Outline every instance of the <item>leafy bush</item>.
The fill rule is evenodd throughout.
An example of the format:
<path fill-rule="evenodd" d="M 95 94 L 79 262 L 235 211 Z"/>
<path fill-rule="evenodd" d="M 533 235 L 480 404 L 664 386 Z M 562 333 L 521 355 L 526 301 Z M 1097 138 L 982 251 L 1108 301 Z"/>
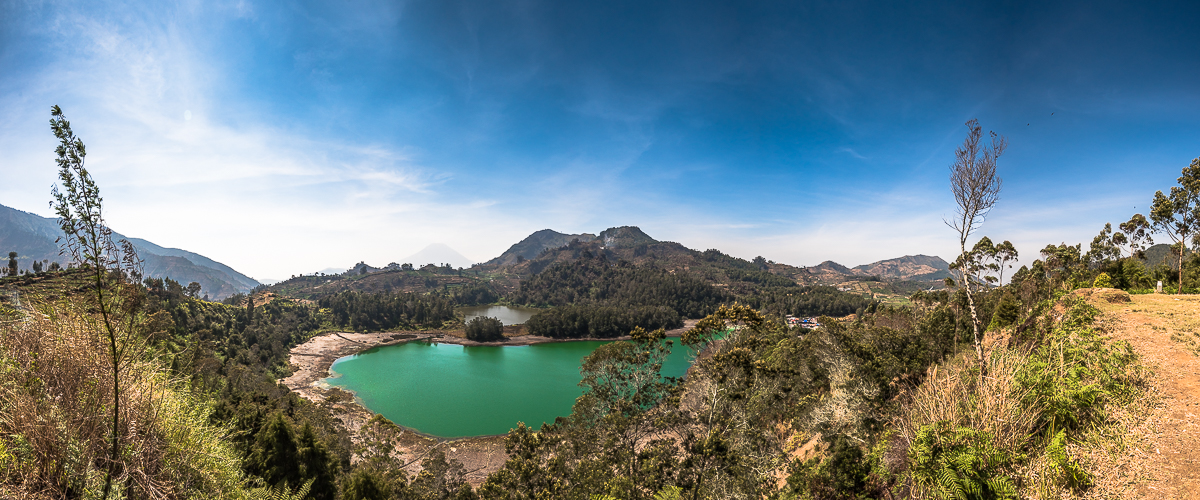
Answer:
<path fill-rule="evenodd" d="M 1098 288 L 1112 288 L 1113 284 L 1111 279 L 1107 273 L 1101 273 L 1094 279 L 1093 287 Z"/>
<path fill-rule="evenodd" d="M 1103 406 L 1109 400 L 1126 395 L 1138 389 L 1142 379 L 1137 356 L 1127 342 L 1109 343 L 1095 331 L 1092 325 L 1099 311 L 1078 297 L 1065 297 L 1062 302 L 1067 308 L 1061 321 L 1050 330 L 1030 355 L 1029 361 L 1015 376 L 1019 385 L 1028 391 L 1026 398 L 1028 405 L 1037 409 L 1038 419 L 1037 428 L 1045 432 L 1046 437 L 1055 436 L 1061 429 L 1071 431 L 1095 422 L 1103 416 Z"/>
<path fill-rule="evenodd" d="M 484 317 L 475 317 L 466 324 L 465 333 L 467 339 L 482 342 L 489 342 L 503 339 L 503 324 L 499 319 L 490 317 Z"/>
<path fill-rule="evenodd" d="M 946 420 L 921 427 L 909 450 L 912 477 L 916 486 L 929 491 L 939 498 L 956 499 L 997 499 L 1017 497 L 1016 486 L 1010 475 L 1021 457 L 996 446 L 992 434 L 968 427 L 955 426 Z"/>

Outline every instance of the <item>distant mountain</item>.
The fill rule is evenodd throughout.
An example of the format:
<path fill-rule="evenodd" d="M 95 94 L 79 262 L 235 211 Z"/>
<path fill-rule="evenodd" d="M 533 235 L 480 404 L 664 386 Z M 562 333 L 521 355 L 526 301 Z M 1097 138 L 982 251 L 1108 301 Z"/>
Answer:
<path fill-rule="evenodd" d="M 1149 270 L 1160 265 L 1166 265 L 1173 269 L 1178 269 L 1178 255 L 1175 251 L 1171 249 L 1171 245 L 1159 243 L 1148 248 L 1144 251 L 1144 258 L 1142 262 Z M 1185 250 L 1185 255 L 1191 255 L 1191 250 Z"/>
<path fill-rule="evenodd" d="M 852 270 L 867 276 L 877 276 L 886 280 L 903 280 L 920 281 L 941 280 L 951 276 L 949 272 L 949 264 L 941 258 L 936 256 L 916 255 L 883 260 L 868 264 L 857 266 Z"/>
<path fill-rule="evenodd" d="M 440 265 L 444 263 L 448 263 L 453 267 L 469 267 L 473 264 L 472 260 L 462 255 L 447 245 L 439 243 L 435 243 L 427 246 L 420 251 L 401 260 L 400 263 L 410 263 L 417 267 L 432 263 Z"/>
<path fill-rule="evenodd" d="M 575 260 L 586 252 L 605 255 L 612 260 L 625 260 L 638 265 L 650 264 L 669 269 L 693 270 L 714 266 L 751 270 L 758 269 L 802 283 L 824 283 L 837 282 L 847 279 L 875 276 L 887 281 L 939 281 L 949 276 L 947 262 L 937 256 L 915 255 L 884 260 L 851 268 L 833 261 L 826 261 L 816 266 L 804 268 L 771 262 L 768 266 L 753 265 L 715 250 L 700 252 L 689 249 L 677 243 L 657 241 L 634 225 L 608 228 L 595 236 L 588 234 L 564 234 L 548 229 L 537 231 L 511 247 L 502 255 L 480 265 L 481 269 L 504 269 L 517 275 L 535 274 L 555 262 Z"/>
<path fill-rule="evenodd" d="M 537 257 L 547 250 L 564 246 L 574 240 L 586 242 L 597 239 L 595 235 L 585 233 L 581 234 L 564 234 L 548 229 L 544 229 L 533 233 L 529 236 L 512 246 L 501 255 L 483 264 L 497 266 L 515 264 L 520 261 L 531 260 Z"/>
<path fill-rule="evenodd" d="M 202 290 L 216 301 L 237 293 L 245 293 L 258 286 L 259 282 L 240 273 L 230 267 L 198 254 L 184 250 L 163 247 L 143 239 L 126 237 L 114 231 L 113 240 L 128 239 L 133 245 L 144 262 L 144 270 L 147 277 L 159 278 L 168 277 L 185 285 L 193 281 L 200 283 Z M 17 251 L 20 269 L 30 270 L 34 260 L 67 264 L 65 257 L 59 255 L 59 247 L 55 240 L 63 235 L 55 219 L 43 217 L 0 205 L 0 253 Z"/>
<path fill-rule="evenodd" d="M 853 275 L 856 273 L 852 269 L 832 261 L 828 260 L 816 266 L 808 268 L 810 271 L 817 272 L 829 272 L 846 275 Z"/>

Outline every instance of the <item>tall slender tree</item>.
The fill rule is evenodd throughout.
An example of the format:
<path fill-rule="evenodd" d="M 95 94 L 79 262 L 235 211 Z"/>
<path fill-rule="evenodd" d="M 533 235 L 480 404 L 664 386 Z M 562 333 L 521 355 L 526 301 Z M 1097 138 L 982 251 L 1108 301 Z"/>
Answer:
<path fill-rule="evenodd" d="M 1130 220 L 1119 225 L 1119 229 L 1124 235 L 1124 239 L 1129 248 L 1130 257 L 1144 258 L 1144 253 L 1146 249 L 1154 244 L 1151 232 L 1151 224 L 1143 214 L 1135 214 Z"/>
<path fill-rule="evenodd" d="M 1019 257 L 1018 251 L 1010 241 L 1006 240 L 995 246 L 994 258 L 998 266 L 998 276 L 1000 284 L 1003 284 L 1003 276 L 1005 268 L 1012 268 L 1012 262 L 1016 261 Z"/>
<path fill-rule="evenodd" d="M 1182 293 L 1182 282 L 1184 271 L 1184 258 L 1189 240 L 1194 244 L 1200 243 L 1200 158 L 1195 158 L 1176 181 L 1180 184 L 1171 188 L 1169 195 L 1164 195 L 1162 191 L 1156 192 L 1151 208 L 1149 218 L 1151 226 L 1155 231 L 1167 234 L 1174 243 L 1173 248 L 1177 250 L 1179 276 L 1177 293 Z"/>
<path fill-rule="evenodd" d="M 975 118 L 965 123 L 969 131 L 964 143 L 955 151 L 955 160 L 950 167 L 950 183 L 957 207 L 956 217 L 944 222 L 958 233 L 960 245 L 960 256 L 957 261 L 961 267 L 960 274 L 964 277 L 962 285 L 966 293 L 972 321 L 974 346 L 982 374 L 985 366 L 980 333 L 981 324 L 976 308 L 970 279 L 965 278 L 971 274 L 969 267 L 971 262 L 966 245 L 972 233 L 978 229 L 998 200 L 1002 182 L 997 173 L 997 161 L 1007 147 L 1007 140 L 994 132 L 989 132 L 990 143 L 983 143 L 982 129 Z"/>
<path fill-rule="evenodd" d="M 64 234 L 61 253 L 68 255 L 72 261 L 80 263 L 87 272 L 94 308 L 100 314 L 100 328 L 107 337 L 112 378 L 111 432 L 110 453 L 102 497 L 108 499 L 120 460 L 122 397 L 120 384 L 122 371 L 134 332 L 136 316 L 131 308 L 137 302 L 127 300 L 129 291 L 126 287 L 141 280 L 142 264 L 132 244 L 126 240 L 112 242 L 112 231 L 105 223 L 102 213 L 102 200 L 98 187 L 85 167 L 86 150 L 83 142 L 73 132 L 60 107 L 55 105 L 52 109 L 51 129 L 61 143 L 56 149 L 60 185 L 52 187 L 53 200 L 51 206 L 58 216 L 58 222 Z"/>

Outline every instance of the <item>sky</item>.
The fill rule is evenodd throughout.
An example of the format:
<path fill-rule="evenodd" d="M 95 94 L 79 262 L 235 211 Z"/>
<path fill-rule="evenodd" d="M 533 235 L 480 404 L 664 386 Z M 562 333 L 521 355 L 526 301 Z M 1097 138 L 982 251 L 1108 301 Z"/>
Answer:
<path fill-rule="evenodd" d="M 49 108 L 59 104 L 88 149 L 87 167 L 101 188 L 107 220 L 118 232 L 209 256 L 255 278 L 279 278 L 362 262 L 382 266 L 440 242 L 477 261 L 489 260 L 537 229 L 597 233 L 611 226 L 636 225 L 656 239 L 796 265 L 815 265 L 827 259 L 852 266 L 908 254 L 956 256 L 957 234 L 942 222 L 955 214 L 947 170 L 972 118 L 1010 142 L 998 165 L 1003 191 L 978 234 L 1014 242 L 1026 264 L 1048 243 L 1087 243 L 1105 225 L 1145 211 L 1156 190 L 1167 190 L 1200 149 L 1200 2 L 839 2 L 584 1 L 76 2 L 2 0 L 0 12 L 0 204 L 46 216 L 56 172 Z"/>

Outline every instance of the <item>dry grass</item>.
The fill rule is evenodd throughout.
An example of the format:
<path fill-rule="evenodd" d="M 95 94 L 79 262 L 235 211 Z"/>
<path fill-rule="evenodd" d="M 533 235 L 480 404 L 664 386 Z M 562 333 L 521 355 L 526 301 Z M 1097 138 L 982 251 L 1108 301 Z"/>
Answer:
<path fill-rule="evenodd" d="M 987 358 L 987 376 L 980 380 L 973 353 L 963 354 L 944 364 L 930 368 L 926 381 L 915 390 L 898 427 L 898 436 L 906 449 L 922 427 L 944 421 L 956 427 L 968 427 L 989 433 L 994 437 L 996 446 L 1003 450 L 1017 451 L 1024 447 L 1033 431 L 1037 414 L 1022 403 L 1026 395 L 1013 380 L 1027 358 L 1027 353 L 1005 347 L 992 349 Z"/>
<path fill-rule="evenodd" d="M 112 370 L 106 340 L 92 317 L 68 302 L 25 309 L 24 318 L 0 324 L 0 485 L 27 498 L 93 497 L 102 489 L 110 449 L 112 394 Z M 115 483 L 128 496 L 151 498 L 187 498 L 201 492 L 235 497 L 243 482 L 237 457 L 221 440 L 224 430 L 208 425 L 209 409 L 203 402 L 178 389 L 148 357 L 136 352 L 126 357 L 121 367 L 121 451 Z"/>
<path fill-rule="evenodd" d="M 1156 397 L 1151 391 L 1137 390 L 1105 405 L 1104 416 L 1077 434 L 1069 436 L 1059 449 L 1064 450 L 1068 462 L 1076 463 L 1085 474 L 1086 487 L 1074 489 L 1066 485 L 1062 457 L 1054 458 L 1047 436 L 1039 436 L 1037 425 L 1040 403 L 1015 379 L 1030 359 L 1030 353 L 1011 347 L 1000 339 L 991 339 L 987 363 L 988 376 L 980 380 L 973 356 L 961 355 L 946 363 L 930 368 L 925 382 L 915 389 L 897 424 L 897 434 L 883 458 L 889 470 L 902 471 L 907 467 L 907 451 L 921 427 L 940 422 L 949 422 L 955 427 L 966 427 L 989 433 L 998 448 L 1023 457 L 1012 477 L 1022 498 L 1128 498 L 1134 486 L 1148 475 L 1129 459 L 1144 449 L 1146 440 L 1155 432 L 1147 418 L 1156 406 Z M 1145 388 L 1152 373 L 1138 365 L 1128 369 L 1129 384 Z M 1092 326 L 1101 333 L 1112 328 L 1106 320 Z M 925 497 L 932 493 L 915 488 L 907 493 L 914 497 Z"/>

